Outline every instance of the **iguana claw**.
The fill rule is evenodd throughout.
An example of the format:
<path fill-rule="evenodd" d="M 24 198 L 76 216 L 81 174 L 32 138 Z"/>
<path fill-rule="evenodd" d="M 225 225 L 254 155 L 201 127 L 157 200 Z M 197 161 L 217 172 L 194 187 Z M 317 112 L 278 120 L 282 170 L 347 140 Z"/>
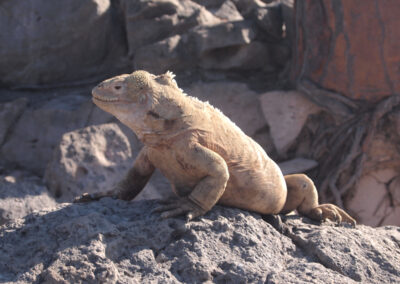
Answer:
<path fill-rule="evenodd" d="M 162 204 L 153 210 L 153 212 L 161 212 L 161 217 L 165 219 L 174 217 L 182 215 L 186 215 L 186 218 L 188 221 L 193 219 L 206 213 L 206 211 L 201 208 L 187 198 L 178 198 L 180 199 L 175 198 L 175 199 L 164 200 L 160 202 Z"/>

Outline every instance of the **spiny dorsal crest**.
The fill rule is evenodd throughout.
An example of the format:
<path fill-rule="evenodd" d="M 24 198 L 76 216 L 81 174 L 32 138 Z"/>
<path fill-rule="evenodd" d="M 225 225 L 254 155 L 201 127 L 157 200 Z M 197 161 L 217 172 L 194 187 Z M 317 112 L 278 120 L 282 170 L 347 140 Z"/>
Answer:
<path fill-rule="evenodd" d="M 177 83 L 175 79 L 176 75 L 172 72 L 170 71 L 168 71 L 163 75 L 167 77 L 174 86 L 175 87 L 181 91 L 183 94 L 183 90 L 179 88 Z"/>

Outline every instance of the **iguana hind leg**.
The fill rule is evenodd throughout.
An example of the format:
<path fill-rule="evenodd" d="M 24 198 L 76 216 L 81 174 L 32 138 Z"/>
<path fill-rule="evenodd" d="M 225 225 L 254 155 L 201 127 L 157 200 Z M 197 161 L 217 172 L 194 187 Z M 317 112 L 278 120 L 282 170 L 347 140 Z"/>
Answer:
<path fill-rule="evenodd" d="M 342 209 L 332 204 L 318 204 L 318 194 L 315 186 L 312 180 L 304 174 L 294 174 L 292 175 L 286 175 L 285 179 L 288 191 L 286 202 L 280 213 L 286 214 L 296 209 L 301 214 L 314 220 L 321 221 L 328 219 L 339 223 L 344 222 L 350 223 L 354 226 L 356 225 L 356 221 Z"/>

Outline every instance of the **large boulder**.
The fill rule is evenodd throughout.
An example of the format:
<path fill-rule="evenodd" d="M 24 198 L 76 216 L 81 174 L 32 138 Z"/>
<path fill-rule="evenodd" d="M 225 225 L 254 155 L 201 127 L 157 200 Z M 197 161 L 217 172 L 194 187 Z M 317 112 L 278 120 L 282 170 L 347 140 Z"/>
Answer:
<path fill-rule="evenodd" d="M 98 202 L 79 205 L 64 204 L 53 210 L 36 213 L 0 228 L 0 280 L 7 282 L 29 283 L 41 281 L 51 283 L 97 283 L 101 282 L 114 283 L 201 283 L 205 282 L 226 283 L 394 283 L 400 282 L 400 229 L 395 227 L 373 228 L 365 226 L 355 228 L 337 227 L 330 224 L 315 225 L 305 218 L 293 216 L 284 219 L 281 225 L 284 235 L 262 219 L 260 215 L 236 209 L 217 206 L 204 216 L 187 223 L 183 218 L 161 219 L 159 213 L 151 213 L 157 204 L 153 201 L 129 202 L 105 198 Z"/>
<path fill-rule="evenodd" d="M 61 200 L 70 201 L 85 192 L 92 193 L 98 191 L 105 191 L 109 189 L 124 176 L 133 163 L 131 147 L 127 138 L 116 124 L 111 123 L 97 126 L 91 126 L 74 131 L 65 133 L 62 137 L 60 144 L 54 151 L 53 156 L 47 167 L 44 178 L 51 193 L 57 198 Z"/>
<path fill-rule="evenodd" d="M 110 0 L 62 0 L 58 2 L 41 0 L 17 1 L 8 0 L 0 2 L 0 24 L 2 31 L 0 38 L 0 84 L 11 86 L 34 86 L 42 84 L 51 84 L 74 81 L 81 81 L 95 75 L 113 73 L 127 64 L 123 59 L 127 50 L 123 38 L 123 27 L 118 23 Z"/>
<path fill-rule="evenodd" d="M 141 147 L 138 143 L 132 146 L 128 139 L 116 123 L 110 123 L 91 126 L 65 133 L 62 138 L 59 144 L 55 149 L 51 159 L 46 169 L 44 178 L 49 191 L 60 201 L 67 201 L 71 202 L 74 198 L 84 193 L 104 192 L 110 189 L 125 176 L 128 170 L 132 167 L 134 159 Z M 151 199 L 168 196 L 173 191 L 157 192 L 161 188 L 168 188 L 167 182 L 158 173 L 151 180 L 137 199 Z"/>
<path fill-rule="evenodd" d="M 42 175 L 54 149 L 59 142 L 63 134 L 74 129 L 85 127 L 93 114 L 92 110 L 93 106 L 88 97 L 73 94 L 61 96 L 47 101 L 38 101 L 24 111 L 13 125 L 9 127 L 8 136 L 1 148 L 0 155 L 5 162 L 15 164 L 19 167 L 30 170 L 39 175 Z M 109 119 L 106 117 L 103 123 Z"/>

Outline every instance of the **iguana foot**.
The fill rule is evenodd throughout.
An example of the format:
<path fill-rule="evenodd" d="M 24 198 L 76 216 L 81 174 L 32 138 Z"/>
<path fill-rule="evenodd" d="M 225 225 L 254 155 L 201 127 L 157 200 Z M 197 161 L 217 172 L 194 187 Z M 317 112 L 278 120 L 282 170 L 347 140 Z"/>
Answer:
<path fill-rule="evenodd" d="M 340 208 L 332 204 L 322 204 L 315 207 L 312 209 L 306 214 L 305 215 L 310 218 L 319 221 L 324 221 L 328 219 L 332 221 L 336 222 L 339 224 L 343 222 L 345 222 L 351 224 L 354 228 L 356 224 L 356 220 L 354 219 L 343 210 Z"/>
<path fill-rule="evenodd" d="M 176 198 L 164 200 L 159 201 L 160 205 L 151 212 L 162 212 L 161 217 L 165 219 L 174 217 L 182 215 L 186 215 L 186 218 L 188 221 L 193 219 L 206 213 L 206 211 L 201 208 L 197 205 L 188 199 L 189 198 L 183 197 L 185 198 Z"/>

